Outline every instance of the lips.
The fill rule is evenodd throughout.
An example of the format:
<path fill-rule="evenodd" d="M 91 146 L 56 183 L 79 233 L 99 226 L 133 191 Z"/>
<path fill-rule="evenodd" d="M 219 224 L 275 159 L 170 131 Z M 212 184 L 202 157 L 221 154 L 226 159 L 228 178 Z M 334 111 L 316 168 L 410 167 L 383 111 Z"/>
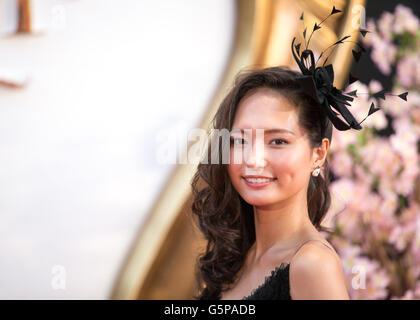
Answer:
<path fill-rule="evenodd" d="M 263 178 L 272 179 L 276 179 L 273 177 L 268 176 L 254 175 L 247 175 L 242 177 L 247 178 Z"/>
<path fill-rule="evenodd" d="M 258 176 L 244 176 L 242 177 L 247 185 L 253 187 L 261 187 L 266 186 L 272 183 L 277 179 L 272 177 Z"/>

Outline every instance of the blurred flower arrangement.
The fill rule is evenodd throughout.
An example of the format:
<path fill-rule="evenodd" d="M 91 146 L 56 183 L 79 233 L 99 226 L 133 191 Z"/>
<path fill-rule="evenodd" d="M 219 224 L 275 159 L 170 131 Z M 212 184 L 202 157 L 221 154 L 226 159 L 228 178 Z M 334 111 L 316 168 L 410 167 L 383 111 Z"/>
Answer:
<path fill-rule="evenodd" d="M 392 94 L 397 94 L 403 91 L 408 91 L 408 102 L 401 101 L 397 96 L 387 96 L 385 101 L 374 101 L 376 98 L 361 97 L 352 106 L 352 113 L 362 115 L 366 113 L 372 101 L 383 109 L 364 121 L 362 130 L 356 134 L 354 130 L 342 131 L 334 130 L 329 163 L 335 179 L 331 184 L 332 204 L 328 214 L 331 218 L 327 226 L 333 228 L 334 232 L 326 237 L 337 249 L 342 259 L 347 286 L 351 299 L 420 299 L 420 176 L 419 172 L 420 134 L 420 61 L 419 53 L 420 41 L 419 20 L 410 9 L 402 5 L 397 5 L 394 13 L 386 12 L 376 21 L 369 19 L 366 27 L 371 33 L 361 41 L 371 49 L 371 58 L 382 73 L 388 75 L 394 70 Z M 359 81 L 350 84 L 349 89 L 364 92 L 376 92 L 382 89 L 381 83 L 373 79 L 367 86 Z"/>

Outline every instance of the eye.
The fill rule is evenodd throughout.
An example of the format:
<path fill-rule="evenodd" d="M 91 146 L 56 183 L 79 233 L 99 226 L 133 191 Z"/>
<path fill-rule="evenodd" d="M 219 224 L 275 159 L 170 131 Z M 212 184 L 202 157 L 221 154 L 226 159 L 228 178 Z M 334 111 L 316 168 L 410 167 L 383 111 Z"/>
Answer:
<path fill-rule="evenodd" d="M 236 144 L 242 144 L 241 142 L 246 140 L 242 139 L 244 138 L 230 138 L 230 141 L 231 145 Z"/>
<path fill-rule="evenodd" d="M 276 143 L 273 145 L 277 145 L 288 144 L 288 142 L 282 139 L 275 139 L 271 141 L 270 144 L 273 144 L 271 143 L 275 141 L 278 142 L 285 142 L 283 143 Z"/>

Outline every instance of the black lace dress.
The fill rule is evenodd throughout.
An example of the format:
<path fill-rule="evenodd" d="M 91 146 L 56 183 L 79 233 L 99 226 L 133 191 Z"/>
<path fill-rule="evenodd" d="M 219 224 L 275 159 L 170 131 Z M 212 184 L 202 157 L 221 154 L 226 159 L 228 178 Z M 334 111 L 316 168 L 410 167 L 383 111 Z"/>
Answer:
<path fill-rule="evenodd" d="M 290 265 L 290 261 L 288 262 L 284 262 L 271 271 L 270 275 L 265 277 L 265 281 L 252 291 L 250 295 L 244 297 L 240 300 L 292 300 L 290 293 L 289 270 Z M 316 239 L 309 239 L 299 246 L 295 252 L 293 257 L 299 249 L 306 243 L 312 241 L 321 241 L 324 245 L 333 250 L 329 245 L 325 244 L 322 240 Z M 219 296 L 216 298 L 207 297 L 206 299 L 214 299 L 219 300 L 221 297 L 219 293 Z M 204 297 L 199 298 L 204 299 Z"/>
<path fill-rule="evenodd" d="M 248 296 L 243 297 L 242 300 L 292 300 L 290 295 L 289 278 L 289 269 L 290 263 L 282 263 L 281 265 L 272 270 L 270 275 L 266 277 L 264 282 L 262 284 L 252 291 L 252 293 Z"/>

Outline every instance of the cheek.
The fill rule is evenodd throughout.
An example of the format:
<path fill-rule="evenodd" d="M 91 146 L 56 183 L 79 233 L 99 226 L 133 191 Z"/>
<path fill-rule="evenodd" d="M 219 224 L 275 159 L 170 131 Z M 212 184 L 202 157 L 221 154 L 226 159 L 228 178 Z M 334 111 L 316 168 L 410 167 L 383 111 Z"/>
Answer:
<path fill-rule="evenodd" d="M 235 185 L 235 183 L 241 176 L 241 165 L 239 164 L 229 164 L 227 167 L 227 171 L 230 178 L 233 184 Z"/>
<path fill-rule="evenodd" d="M 306 173 L 306 168 L 308 164 L 304 161 L 304 157 L 301 156 L 296 153 L 290 153 L 286 155 L 278 156 L 271 161 L 271 166 L 272 166 L 277 177 L 279 182 L 286 184 L 299 180 L 305 177 Z"/>
<path fill-rule="evenodd" d="M 230 161 L 227 167 L 227 170 L 230 177 L 232 181 L 240 179 L 242 172 L 242 166 L 246 165 L 243 158 L 242 157 L 242 153 L 237 153 L 236 156 L 234 151 L 233 153 L 233 149 L 231 149 L 230 154 Z"/>

